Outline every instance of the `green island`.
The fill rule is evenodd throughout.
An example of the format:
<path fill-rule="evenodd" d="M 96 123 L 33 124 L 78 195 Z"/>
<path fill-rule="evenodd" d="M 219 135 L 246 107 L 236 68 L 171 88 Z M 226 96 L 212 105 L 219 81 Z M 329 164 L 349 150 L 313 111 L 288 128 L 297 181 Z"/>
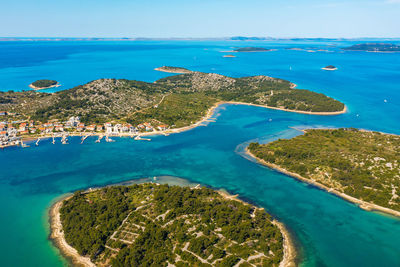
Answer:
<path fill-rule="evenodd" d="M 52 87 L 56 87 L 58 84 L 58 82 L 54 80 L 42 79 L 34 82 L 29 85 L 30 87 L 36 90 L 52 88 Z"/>
<path fill-rule="evenodd" d="M 358 44 L 343 48 L 342 47 L 343 50 L 356 51 L 378 52 L 400 52 L 400 46 L 395 44 L 385 43 L 364 43 L 362 44 Z"/>
<path fill-rule="evenodd" d="M 112 186 L 84 192 L 79 190 L 72 196 L 55 204 L 57 211 L 51 211 L 53 240 L 65 255 L 72 257 L 68 252 L 68 247 L 72 246 L 78 254 L 73 257 L 73 263 L 94 266 L 213 266 L 277 266 L 286 259 L 285 264 L 289 263 L 287 252 L 285 246 L 288 236 L 282 225 L 274 220 L 262 209 L 238 200 L 233 196 L 207 188 L 197 186 L 193 188 L 187 187 L 163 185 L 152 183 L 145 183 L 128 186 Z M 61 234 L 61 240 L 53 237 L 57 227 Z M 60 225 L 53 220 L 58 216 Z M 68 245 L 62 243 L 63 239 Z"/>
<path fill-rule="evenodd" d="M 155 70 L 163 72 L 172 73 L 182 74 L 189 73 L 193 72 L 188 69 L 181 67 L 166 66 L 162 66 L 162 67 L 155 68 Z"/>
<path fill-rule="evenodd" d="M 304 113 L 329 115 L 342 113 L 346 110 L 344 104 L 323 94 L 301 89 L 294 89 L 294 85 L 288 81 L 266 76 L 257 76 L 238 78 L 234 78 L 212 73 L 191 72 L 186 74 L 176 75 L 161 79 L 153 83 L 121 79 L 99 79 L 74 88 L 53 93 L 36 92 L 32 91 L 20 92 L 0 92 L 0 109 L 5 111 L 9 114 L 13 114 L 13 119 L 38 121 L 43 123 L 52 120 L 64 121 L 73 116 L 79 116 L 82 123 L 103 123 L 109 121 L 135 123 L 151 121 L 157 124 L 163 123 L 168 125 L 172 128 L 187 126 L 201 119 L 214 104 L 224 102 L 236 102 L 259 105 L 266 107 Z"/>
<path fill-rule="evenodd" d="M 266 144 L 252 143 L 248 146 L 248 151 L 255 157 L 268 166 L 294 177 L 316 185 L 328 191 L 336 194 L 352 202 L 359 204 L 361 208 L 385 212 L 393 215 L 400 216 L 400 199 L 399 195 L 400 183 L 400 136 L 367 131 L 350 128 L 346 129 L 314 129 L 306 130 L 304 134 L 288 140 L 282 139 Z"/>
<path fill-rule="evenodd" d="M 238 48 L 232 51 L 239 52 L 263 52 L 274 51 L 271 49 L 269 49 L 261 47 L 241 47 L 243 48 Z"/>

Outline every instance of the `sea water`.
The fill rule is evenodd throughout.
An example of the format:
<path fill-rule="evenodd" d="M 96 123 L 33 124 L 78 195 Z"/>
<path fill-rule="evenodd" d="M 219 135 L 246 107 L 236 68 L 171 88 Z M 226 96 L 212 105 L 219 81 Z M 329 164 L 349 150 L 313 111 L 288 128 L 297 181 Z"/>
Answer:
<path fill-rule="evenodd" d="M 152 82 L 170 74 L 154 71 L 154 68 L 165 65 L 185 67 L 195 71 L 213 72 L 236 77 L 261 74 L 290 80 L 302 88 L 324 93 L 345 103 L 349 109 L 348 113 L 336 116 L 320 116 L 299 114 L 241 105 L 222 105 L 215 112 L 216 121 L 183 133 L 152 137 L 152 141 L 136 141 L 130 138 L 118 138 L 112 143 L 95 143 L 96 138 L 89 136 L 82 145 L 78 137 L 70 138 L 70 145 L 62 145 L 59 139 L 54 146 L 49 139 L 40 141 L 39 145 L 23 149 L 18 147 L 8 148 L 0 151 L 0 206 L 2 213 L 0 224 L 0 254 L 3 266 L 58 266 L 67 264 L 49 240 L 48 209 L 61 195 L 75 190 L 117 183 L 145 177 L 164 176 L 181 177 L 191 182 L 224 189 L 264 208 L 287 226 L 295 239 L 302 266 L 400 266 L 400 220 L 389 216 L 363 210 L 335 196 L 257 164 L 244 156 L 243 149 L 251 141 L 269 142 L 278 138 L 290 138 L 302 133 L 288 127 L 354 127 L 400 134 L 400 54 L 392 53 L 343 52 L 340 48 L 352 42 L 293 42 L 242 42 L 155 41 L 147 42 L 0 42 L 0 90 L 28 90 L 27 85 L 37 79 L 47 78 L 59 81 L 63 86 L 49 91 L 65 89 L 99 78 L 126 78 Z M 223 52 L 238 46 L 262 46 L 279 50 L 265 53 L 235 53 L 236 58 L 222 58 Z M 300 47 L 310 50 L 326 49 L 330 51 L 313 52 L 286 50 L 287 47 Z M 323 71 L 319 69 L 327 65 L 336 65 L 338 71 Z"/>

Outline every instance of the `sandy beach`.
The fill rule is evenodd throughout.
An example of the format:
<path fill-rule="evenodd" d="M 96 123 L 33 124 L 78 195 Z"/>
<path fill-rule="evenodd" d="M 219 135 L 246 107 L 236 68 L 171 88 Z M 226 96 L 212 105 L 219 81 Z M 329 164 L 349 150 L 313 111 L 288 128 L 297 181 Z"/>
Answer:
<path fill-rule="evenodd" d="M 63 204 L 64 200 L 67 200 L 73 196 L 67 196 L 56 202 L 50 209 L 49 214 L 50 230 L 51 230 L 50 234 L 50 238 L 54 244 L 60 251 L 63 256 L 72 261 L 73 265 L 76 266 L 95 267 L 96 265 L 91 262 L 90 258 L 81 256 L 76 249 L 72 247 L 67 243 L 65 239 L 64 234 L 62 227 L 60 215 L 60 210 Z"/>
<path fill-rule="evenodd" d="M 358 205 L 362 209 L 369 211 L 375 211 L 380 212 L 391 215 L 396 217 L 400 217 L 400 212 L 398 211 L 383 207 L 375 204 L 360 200 L 354 197 L 348 195 L 337 190 L 333 188 L 328 187 L 320 183 L 304 177 L 296 173 L 291 172 L 274 164 L 270 163 L 258 158 L 254 155 L 246 147 L 246 154 L 255 159 L 259 163 L 294 178 L 317 187 L 330 193 L 340 197 L 345 200 Z"/>

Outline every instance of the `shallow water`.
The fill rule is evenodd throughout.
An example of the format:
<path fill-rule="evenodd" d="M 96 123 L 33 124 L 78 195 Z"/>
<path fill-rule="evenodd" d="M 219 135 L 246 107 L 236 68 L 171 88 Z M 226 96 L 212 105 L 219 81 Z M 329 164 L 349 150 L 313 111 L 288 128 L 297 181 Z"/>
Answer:
<path fill-rule="evenodd" d="M 288 138 L 301 134 L 289 126 L 310 127 L 356 127 L 400 134 L 400 54 L 385 54 L 350 52 L 342 53 L 336 48 L 330 48 L 334 53 L 279 50 L 274 52 L 236 54 L 237 58 L 222 58 L 222 51 L 238 45 L 249 46 L 255 43 L 241 42 L 112 42 L 8 43 L 2 42 L 0 47 L 5 53 L 0 55 L 0 89 L 26 90 L 26 85 L 38 78 L 51 78 L 61 82 L 64 89 L 101 77 L 136 79 L 150 81 L 169 75 L 151 70 L 162 65 L 182 66 L 195 70 L 238 76 L 262 74 L 288 79 L 304 88 L 325 93 L 342 101 L 350 108 L 347 114 L 336 116 L 313 116 L 239 105 L 222 105 L 216 112 L 217 121 L 180 134 L 153 137 L 151 142 L 138 141 L 128 138 L 119 138 L 113 143 L 94 143 L 95 138 L 89 137 L 82 146 L 78 138 L 71 138 L 69 145 L 51 144 L 50 140 L 43 140 L 38 147 L 5 149 L 0 152 L 0 204 L 3 214 L 0 224 L 0 234 L 3 238 L 0 253 L 4 266 L 55 266 L 66 264 L 48 240 L 47 211 L 54 199 L 65 193 L 79 189 L 110 184 L 144 177 L 165 176 L 181 177 L 194 182 L 225 189 L 263 207 L 287 225 L 293 234 L 299 247 L 303 266 L 400 266 L 400 220 L 379 214 L 365 211 L 346 201 L 250 161 L 243 157 L 243 149 L 249 140 L 269 141 L 279 138 Z M 323 46 L 328 43 L 289 43 L 266 43 L 266 47 L 302 47 Z M 339 70 L 334 72 L 323 71 L 319 68 L 330 64 L 338 66 Z"/>

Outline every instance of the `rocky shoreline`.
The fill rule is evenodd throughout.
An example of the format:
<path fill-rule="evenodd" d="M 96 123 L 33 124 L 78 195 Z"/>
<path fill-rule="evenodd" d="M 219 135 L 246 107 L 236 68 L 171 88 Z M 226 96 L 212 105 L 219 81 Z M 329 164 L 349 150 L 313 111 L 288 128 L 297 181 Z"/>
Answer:
<path fill-rule="evenodd" d="M 375 204 L 360 200 L 354 197 L 350 196 L 335 189 L 324 185 L 320 183 L 304 177 L 296 173 L 291 172 L 275 164 L 269 163 L 264 160 L 257 157 L 253 154 L 246 147 L 246 152 L 244 152 L 259 163 L 289 176 L 299 180 L 317 187 L 327 192 L 335 195 L 347 201 L 355 204 L 362 209 L 369 211 L 376 211 L 391 215 L 396 217 L 400 217 L 400 212 L 398 211 L 383 207 Z"/>

